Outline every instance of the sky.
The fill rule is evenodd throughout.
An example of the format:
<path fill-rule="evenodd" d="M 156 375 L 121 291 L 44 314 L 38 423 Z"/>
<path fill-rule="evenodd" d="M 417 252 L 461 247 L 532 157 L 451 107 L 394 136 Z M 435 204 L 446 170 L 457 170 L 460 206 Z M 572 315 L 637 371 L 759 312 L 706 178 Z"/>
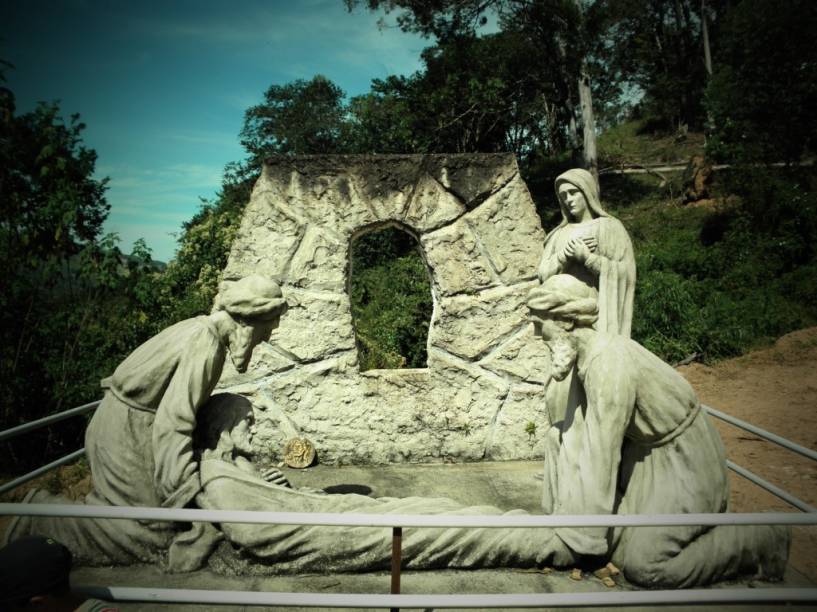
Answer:
<path fill-rule="evenodd" d="M 351 96 L 367 92 L 373 79 L 395 74 L 410 74 L 420 69 L 420 52 L 432 42 L 394 27 L 378 28 L 379 14 L 357 9 L 349 14 L 342 0 L 253 0 L 230 3 L 207 0 L 173 2 L 101 0 L 0 0 L 0 58 L 12 64 L 5 83 L 15 95 L 18 114 L 32 110 L 39 101 L 59 101 L 63 118 L 78 112 L 86 126 L 83 143 L 97 152 L 96 178 L 110 178 L 107 199 L 112 208 L 103 232 L 116 232 L 121 239 L 120 248 L 129 253 L 135 239 L 144 238 L 155 260 L 168 261 L 174 256 L 182 223 L 190 219 L 201 206 L 201 198 L 212 199 L 218 190 L 225 164 L 245 158 L 238 136 L 246 108 L 261 102 L 268 86 L 323 74 Z"/>

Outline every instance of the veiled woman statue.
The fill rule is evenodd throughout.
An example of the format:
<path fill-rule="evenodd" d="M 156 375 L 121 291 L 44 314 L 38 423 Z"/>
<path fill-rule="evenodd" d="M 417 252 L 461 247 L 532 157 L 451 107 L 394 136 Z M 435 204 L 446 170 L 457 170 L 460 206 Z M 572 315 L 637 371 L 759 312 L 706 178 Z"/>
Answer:
<path fill-rule="evenodd" d="M 612 217 L 602 208 L 596 181 L 588 171 L 581 169 L 571 169 L 555 178 L 555 187 L 562 215 L 562 221 L 546 238 L 543 255 L 538 272 L 540 283 L 560 273 L 575 277 L 598 292 L 598 319 L 593 328 L 599 331 L 630 338 L 636 271 L 633 249 L 629 235 L 620 221 Z M 587 404 L 577 379 L 574 367 L 562 379 L 550 381 L 545 399 L 551 427 L 545 434 L 543 508 L 544 513 L 552 513 L 556 486 L 556 467 L 561 435 L 570 425 L 571 415 L 582 414 L 578 407 Z M 553 354 L 551 368 L 557 370 L 563 366 L 564 354 Z"/>
<path fill-rule="evenodd" d="M 556 178 L 555 185 L 563 220 L 546 238 L 544 254 L 538 270 L 539 281 L 543 282 L 555 274 L 570 274 L 599 291 L 599 317 L 596 330 L 630 337 L 636 273 L 636 268 L 631 241 L 622 223 L 602 209 L 595 180 L 587 170 L 571 169 Z"/>

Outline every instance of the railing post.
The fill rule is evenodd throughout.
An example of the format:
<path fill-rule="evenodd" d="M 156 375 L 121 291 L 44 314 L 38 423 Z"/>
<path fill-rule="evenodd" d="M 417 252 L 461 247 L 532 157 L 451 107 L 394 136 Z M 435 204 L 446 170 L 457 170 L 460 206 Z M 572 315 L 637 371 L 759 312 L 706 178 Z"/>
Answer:
<path fill-rule="evenodd" d="M 391 581 L 391 594 L 400 594 L 400 585 L 401 551 L 402 527 L 393 527 L 392 552 Z M 399 608 L 392 607 L 390 612 L 399 612 Z"/>

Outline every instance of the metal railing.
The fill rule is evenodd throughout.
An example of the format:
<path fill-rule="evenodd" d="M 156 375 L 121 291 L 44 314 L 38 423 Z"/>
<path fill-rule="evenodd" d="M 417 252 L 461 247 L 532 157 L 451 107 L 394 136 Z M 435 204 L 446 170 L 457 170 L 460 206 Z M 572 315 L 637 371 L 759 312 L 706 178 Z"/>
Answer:
<path fill-rule="evenodd" d="M 219 590 L 170 589 L 126 587 L 81 589 L 88 595 L 118 602 L 142 602 L 249 606 L 278 606 L 288 609 L 297 607 L 340 608 L 387 608 L 394 610 L 409 608 L 429 609 L 448 608 L 469 608 L 483 610 L 493 608 L 547 608 L 605 606 L 647 606 L 689 604 L 717 604 L 738 603 L 762 605 L 767 604 L 814 603 L 817 589 L 803 588 L 746 588 L 702 589 L 664 590 L 610 592 L 515 594 L 375 594 L 258 592 Z"/>
<path fill-rule="evenodd" d="M 121 587 L 89 588 L 86 593 L 115 601 L 129 601 L 272 606 L 388 608 L 394 610 L 411 607 L 429 608 L 554 607 L 649 605 L 688 603 L 817 603 L 817 588 L 705 589 L 578 593 L 508 594 L 436 594 L 410 595 L 400 594 L 400 539 L 395 539 L 397 565 L 392 565 L 391 594 L 329 594 L 319 593 L 255 592 Z M 432 527 L 538 528 L 547 527 L 636 527 L 690 525 L 763 525 L 768 524 L 817 525 L 817 513 L 784 513 L 628 515 L 513 515 L 509 516 L 361 514 L 353 513 L 287 513 L 277 512 L 38 504 L 0 504 L 0 515 L 51 516 L 194 522 L 344 526 L 392 528 L 394 536 L 405 527 L 423 528 Z"/>
<path fill-rule="evenodd" d="M 99 406 L 101 399 L 89 403 L 5 430 L 0 433 L 0 442 L 9 440 L 20 435 L 69 418 L 86 414 Z M 72 462 L 85 455 L 84 447 L 10 481 L 0 485 L 0 495 L 8 492 L 62 465 Z"/>
<path fill-rule="evenodd" d="M 802 446 L 778 435 L 767 431 L 735 417 L 722 412 L 706 405 L 701 406 L 710 415 L 723 421 L 752 433 L 775 444 L 813 460 L 817 461 L 817 452 Z M 817 512 L 817 508 L 809 504 L 769 482 L 751 471 L 727 459 L 727 467 L 757 485 L 802 511 L 812 513 Z"/>
<path fill-rule="evenodd" d="M 513 515 L 509 516 L 361 514 L 339 513 L 298 513 L 45 504 L 18 504 L 0 503 L 0 515 L 43 516 L 196 522 L 383 527 L 392 528 L 392 555 L 391 594 L 259 593 L 253 592 L 117 587 L 85 589 L 89 593 L 116 601 L 140 601 L 186 603 L 277 606 L 388 608 L 395 610 L 401 607 L 446 608 L 622 606 L 657 605 L 675 603 L 817 603 L 817 588 L 703 589 L 622 592 L 479 595 L 400 595 L 400 580 L 402 528 L 458 527 L 485 528 L 600 527 L 636 527 L 692 525 L 817 525 L 817 509 L 728 460 L 728 467 L 801 510 L 804 513 L 735 513 L 636 515 Z M 707 406 L 702 406 L 708 413 L 809 458 L 817 460 L 817 453 L 788 440 Z M 93 410 L 100 402 L 91 403 L 1 432 L 0 441 Z M 83 454 L 81 449 L 3 485 L 0 493 L 10 490 L 60 465 L 70 462 Z"/>
<path fill-rule="evenodd" d="M 76 416 L 84 414 L 96 409 L 101 402 L 101 399 L 75 408 L 70 409 L 44 417 L 40 419 L 26 423 L 20 425 L 0 432 L 0 442 L 7 440 L 27 432 Z"/>
<path fill-rule="evenodd" d="M 629 527 L 747 525 L 817 525 L 817 513 L 722 513 L 549 515 L 449 515 L 289 512 L 237 510 L 212 510 L 185 508 L 135 507 L 73 504 L 0 503 L 0 515 L 41 516 L 60 516 L 70 518 L 105 518 L 135 520 L 251 524 L 277 524 L 311 526 L 334 526 L 440 528 L 456 527 L 479 528 L 558 528 Z"/>

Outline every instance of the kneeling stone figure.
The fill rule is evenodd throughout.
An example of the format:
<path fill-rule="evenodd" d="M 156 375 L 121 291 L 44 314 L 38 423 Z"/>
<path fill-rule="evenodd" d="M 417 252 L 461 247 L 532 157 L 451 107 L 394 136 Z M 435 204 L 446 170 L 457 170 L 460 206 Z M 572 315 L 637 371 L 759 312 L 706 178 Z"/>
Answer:
<path fill-rule="evenodd" d="M 555 275 L 529 294 L 528 305 L 536 334 L 548 345 L 552 356 L 552 377 L 558 381 L 575 371 L 580 384 L 578 401 L 569 406 L 563 422 L 548 432 L 542 511 L 549 514 L 624 514 L 707 513 L 727 512 L 729 491 L 724 449 L 721 439 L 688 382 L 678 372 L 632 339 L 592 329 L 598 314 L 597 291 L 569 275 Z M 777 526 L 676 526 L 672 527 L 590 528 L 557 528 L 552 563 L 568 566 L 586 555 L 612 559 L 631 582 L 648 587 L 690 587 L 748 574 L 779 580 L 785 570 L 790 540 L 789 529 Z"/>

